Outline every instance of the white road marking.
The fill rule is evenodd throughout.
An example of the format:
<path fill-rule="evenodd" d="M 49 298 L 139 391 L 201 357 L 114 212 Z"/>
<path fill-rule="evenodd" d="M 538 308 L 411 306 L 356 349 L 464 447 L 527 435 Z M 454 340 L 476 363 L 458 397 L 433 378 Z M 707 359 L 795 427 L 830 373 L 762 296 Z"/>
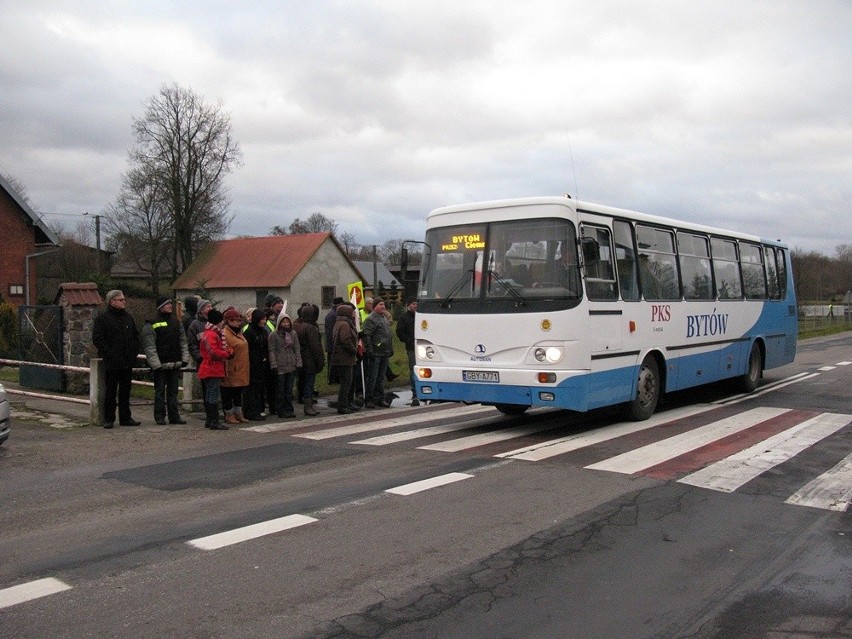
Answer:
<path fill-rule="evenodd" d="M 575 434 L 539 443 L 533 445 L 496 455 L 496 457 L 502 457 L 530 461 L 538 461 L 613 439 L 625 435 L 655 427 L 669 422 L 703 413 L 718 408 L 712 405 L 703 405 L 699 406 L 689 406 L 656 414 L 644 422 L 634 422 L 620 423 L 608 426 L 589 432 Z"/>
<path fill-rule="evenodd" d="M 33 581 L 0 590 L 0 609 L 8 607 L 43 597 L 61 592 L 72 588 L 73 587 L 55 578 L 45 578 Z"/>
<path fill-rule="evenodd" d="M 293 436 L 314 440 L 319 440 L 337 437 L 344 437 L 371 431 L 387 429 L 399 426 L 409 425 L 414 417 L 410 414 L 385 419 L 376 419 L 364 423 L 350 425 L 298 434 Z M 493 411 L 493 407 L 483 407 L 479 405 L 440 413 L 440 415 L 429 414 L 429 417 L 453 417 Z"/>
<path fill-rule="evenodd" d="M 845 366 L 852 365 L 852 361 L 843 361 L 837 363 L 837 366 Z"/>
<path fill-rule="evenodd" d="M 792 384 L 810 379 L 819 375 L 819 373 L 809 373 L 804 372 L 766 385 L 751 393 L 743 393 L 719 400 L 714 403 L 726 405 L 735 404 L 753 398 L 757 397 Z"/>
<path fill-rule="evenodd" d="M 445 485 L 473 477 L 473 475 L 462 473 L 451 473 L 447 474 L 385 490 L 385 492 L 405 496 L 437 487 Z"/>
<path fill-rule="evenodd" d="M 213 550 L 272 534 L 318 521 L 314 518 L 301 515 L 291 515 L 263 522 L 189 541 L 187 543 L 202 550 Z"/>
<path fill-rule="evenodd" d="M 380 446 L 423 438 L 471 428 L 481 425 L 491 423 L 490 419 L 474 421 L 454 424 L 446 424 L 378 436 L 362 440 L 352 441 L 351 444 Z"/>
<path fill-rule="evenodd" d="M 551 424 L 546 425 L 503 429 L 459 438 L 424 446 L 418 448 L 424 450 L 431 450 L 443 452 L 457 452 L 485 445 L 516 438 L 532 434 L 546 430 L 550 430 L 555 427 Z"/>
<path fill-rule="evenodd" d="M 837 367 L 835 366 L 824 366 L 817 369 L 818 371 L 825 372 L 833 370 Z"/>
<path fill-rule="evenodd" d="M 731 492 L 768 470 L 788 460 L 819 441 L 839 430 L 852 421 L 852 415 L 824 413 L 803 422 L 754 445 L 682 478 L 678 482 L 724 492 Z"/>
<path fill-rule="evenodd" d="M 807 484 L 787 499 L 784 503 L 819 508 L 843 512 L 847 511 L 852 501 L 852 453 L 836 466 Z"/>
<path fill-rule="evenodd" d="M 788 412 L 790 410 L 768 407 L 759 407 L 733 416 L 622 454 L 585 467 L 589 469 L 602 470 L 627 474 L 632 474 L 669 460 L 735 433 L 749 428 L 759 423 Z"/>

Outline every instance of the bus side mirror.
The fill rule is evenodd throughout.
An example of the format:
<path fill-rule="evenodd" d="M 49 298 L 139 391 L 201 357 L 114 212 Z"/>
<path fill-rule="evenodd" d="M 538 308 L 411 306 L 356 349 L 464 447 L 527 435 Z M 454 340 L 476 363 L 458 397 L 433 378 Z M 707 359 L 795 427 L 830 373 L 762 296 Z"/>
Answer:
<path fill-rule="evenodd" d="M 581 239 L 582 254 L 584 259 L 584 263 L 591 263 L 600 261 L 600 245 L 596 239 L 589 237 L 585 237 Z"/>

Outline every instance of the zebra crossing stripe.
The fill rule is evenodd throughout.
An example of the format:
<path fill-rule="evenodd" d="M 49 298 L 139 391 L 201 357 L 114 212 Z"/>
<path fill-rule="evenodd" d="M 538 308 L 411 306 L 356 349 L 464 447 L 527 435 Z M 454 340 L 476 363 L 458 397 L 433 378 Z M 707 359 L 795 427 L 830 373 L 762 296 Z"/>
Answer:
<path fill-rule="evenodd" d="M 313 440 L 320 440 L 338 437 L 344 437 L 378 430 L 382 430 L 410 424 L 412 420 L 412 414 L 406 414 L 402 416 L 386 419 L 376 419 L 364 423 L 354 424 L 304 433 L 294 434 L 294 436 Z M 446 416 L 454 417 L 494 411 L 493 407 L 485 407 L 478 405 L 454 410 Z"/>
<path fill-rule="evenodd" d="M 744 393 L 720 400 L 716 403 L 724 405 L 732 405 L 755 398 L 787 386 L 814 378 L 820 375 L 820 373 L 801 373 L 796 375 L 762 387 L 751 393 Z"/>
<path fill-rule="evenodd" d="M 771 468 L 785 462 L 819 441 L 841 429 L 852 420 L 852 415 L 823 413 L 762 441 L 733 455 L 677 480 L 682 483 L 724 492 L 732 492 Z"/>
<path fill-rule="evenodd" d="M 842 512 L 848 511 L 852 497 L 852 453 L 833 468 L 808 483 L 786 500 L 784 503 L 818 508 Z"/>
<path fill-rule="evenodd" d="M 8 607 L 71 589 L 71 586 L 55 578 L 44 578 L 0 590 L 0 609 Z"/>
<path fill-rule="evenodd" d="M 473 475 L 455 472 L 411 483 L 386 490 L 385 492 L 405 496 L 413 494 L 473 477 Z"/>
<path fill-rule="evenodd" d="M 538 443 L 533 445 L 496 455 L 498 457 L 532 461 L 538 461 L 590 446 L 623 436 L 672 422 L 712 410 L 719 410 L 716 406 L 709 405 L 688 406 L 656 414 L 649 419 L 642 422 L 619 423 L 590 432 L 580 433 Z"/>
<path fill-rule="evenodd" d="M 475 421 L 450 424 L 446 424 L 378 436 L 362 440 L 352 441 L 351 444 L 380 446 L 434 436 L 467 429 L 493 422 L 491 418 Z"/>
<path fill-rule="evenodd" d="M 473 435 L 419 447 L 419 449 L 446 452 L 455 452 L 521 437 L 543 431 L 554 429 L 552 424 L 521 428 L 511 428 Z"/>
<path fill-rule="evenodd" d="M 760 407 L 706 425 L 701 427 L 622 454 L 585 467 L 586 469 L 602 470 L 627 474 L 633 474 L 657 465 L 732 434 L 752 427 L 764 421 L 789 412 L 789 410 L 769 407 Z"/>
<path fill-rule="evenodd" d="M 312 517 L 294 514 L 220 533 L 188 541 L 188 544 L 202 550 L 214 550 L 297 527 L 317 521 L 318 520 Z"/>

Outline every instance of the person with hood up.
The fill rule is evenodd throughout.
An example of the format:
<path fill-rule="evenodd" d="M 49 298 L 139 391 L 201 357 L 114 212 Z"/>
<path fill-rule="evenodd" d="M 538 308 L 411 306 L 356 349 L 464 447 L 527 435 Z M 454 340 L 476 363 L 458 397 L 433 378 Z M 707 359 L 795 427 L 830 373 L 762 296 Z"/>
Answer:
<path fill-rule="evenodd" d="M 354 316 L 355 308 L 350 304 L 343 302 L 337 306 L 337 318 L 332 331 L 331 364 L 335 369 L 339 384 L 337 403 L 337 413 L 342 414 L 349 414 L 356 410 L 354 406 L 354 396 L 353 377 L 357 360 L 358 333 L 355 324 Z"/>
<path fill-rule="evenodd" d="M 309 416 L 315 416 L 319 414 L 315 407 L 314 390 L 316 377 L 324 369 L 325 359 L 320 332 L 318 325 L 319 309 L 316 304 L 308 304 L 300 307 L 300 316 L 294 323 L 294 328 L 299 340 L 303 365 L 302 370 L 304 374 L 303 389 L 304 415 Z"/>
<path fill-rule="evenodd" d="M 206 416 L 205 427 L 214 430 L 228 430 L 228 426 L 220 423 L 218 412 L 218 403 L 220 399 L 220 385 L 226 374 L 225 363 L 232 355 L 223 334 L 222 324 L 224 316 L 221 312 L 212 307 L 207 314 L 207 322 L 199 343 L 201 356 L 198 375 L 204 386 L 204 401 Z"/>
<path fill-rule="evenodd" d="M 222 405 L 225 415 L 225 423 L 230 424 L 245 423 L 249 421 L 243 414 L 243 394 L 245 389 L 249 384 L 250 367 L 248 343 L 242 332 L 243 318 L 242 314 L 231 306 L 224 313 L 225 326 L 223 332 L 228 347 L 232 353 L 232 357 L 226 361 L 226 373 L 221 386 Z"/>
<path fill-rule="evenodd" d="M 298 337 L 293 330 L 291 320 L 285 311 L 277 316 L 276 329 L 269 337 L 269 365 L 271 369 L 277 375 L 276 408 L 277 416 L 281 418 L 290 418 L 295 417 L 293 402 L 293 388 L 296 372 L 302 365 L 300 346 Z"/>
<path fill-rule="evenodd" d="M 264 309 L 252 309 L 248 323 L 243 332 L 249 348 L 249 385 L 246 390 L 243 404 L 245 417 L 252 421 L 264 421 L 263 417 L 265 398 L 265 381 L 268 362 L 268 336 L 265 328 L 266 314 Z"/>
<path fill-rule="evenodd" d="M 197 368 L 201 362 L 200 343 L 201 337 L 206 329 L 206 325 L 208 321 L 208 313 L 212 307 L 210 300 L 199 299 L 197 302 L 197 309 L 195 317 L 190 323 L 186 331 L 188 349 Z"/>
<path fill-rule="evenodd" d="M 154 418 L 157 425 L 165 425 L 167 416 L 170 424 L 186 424 L 185 420 L 181 419 L 178 407 L 178 392 L 182 368 L 188 365 L 190 356 L 187 345 L 187 339 L 180 321 L 173 315 L 173 299 L 160 296 L 157 300 L 157 314 L 155 318 L 146 322 L 142 330 L 142 343 L 148 364 L 152 370 L 154 386 Z"/>

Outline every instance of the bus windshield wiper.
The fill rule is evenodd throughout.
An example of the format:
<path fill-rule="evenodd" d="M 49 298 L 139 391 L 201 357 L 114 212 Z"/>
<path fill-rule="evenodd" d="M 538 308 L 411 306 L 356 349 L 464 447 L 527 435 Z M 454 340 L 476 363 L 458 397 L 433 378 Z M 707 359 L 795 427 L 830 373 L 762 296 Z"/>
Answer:
<path fill-rule="evenodd" d="M 496 271 L 489 269 L 488 275 L 492 277 L 494 281 L 501 285 L 516 301 L 521 306 L 527 305 L 524 299 L 512 286 L 510 282 L 501 278 Z"/>
<path fill-rule="evenodd" d="M 465 271 L 441 303 L 440 306 L 443 308 L 447 308 L 452 302 L 456 293 L 469 281 L 471 276 L 474 272 L 474 269 L 470 269 Z"/>

